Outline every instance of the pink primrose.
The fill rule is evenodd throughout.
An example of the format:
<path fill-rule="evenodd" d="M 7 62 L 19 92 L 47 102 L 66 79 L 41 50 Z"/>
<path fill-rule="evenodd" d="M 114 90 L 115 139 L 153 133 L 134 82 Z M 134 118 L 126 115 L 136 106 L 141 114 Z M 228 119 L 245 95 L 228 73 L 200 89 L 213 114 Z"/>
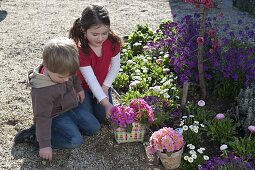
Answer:
<path fill-rule="evenodd" d="M 171 128 L 164 127 L 154 132 L 150 138 L 150 147 L 155 149 L 154 152 L 163 152 L 164 148 L 167 152 L 173 152 L 178 150 L 182 148 L 184 144 L 183 137 L 183 136 Z"/>

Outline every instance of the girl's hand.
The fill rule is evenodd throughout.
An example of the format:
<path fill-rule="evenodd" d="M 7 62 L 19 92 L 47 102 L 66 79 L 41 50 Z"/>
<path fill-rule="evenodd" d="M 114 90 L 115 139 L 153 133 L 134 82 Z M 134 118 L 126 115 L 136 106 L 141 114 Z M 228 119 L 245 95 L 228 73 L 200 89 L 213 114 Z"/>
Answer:
<path fill-rule="evenodd" d="M 109 89 L 110 88 L 104 85 L 102 85 L 102 88 L 104 92 L 108 98 L 109 100 L 109 90 L 108 92 Z"/>
<path fill-rule="evenodd" d="M 47 147 L 45 148 L 41 148 L 39 151 L 39 156 L 44 159 L 51 161 L 52 159 L 52 148 L 51 147 Z"/>
<path fill-rule="evenodd" d="M 85 94 L 83 90 L 77 93 L 77 97 L 79 102 L 82 103 L 85 97 Z"/>
<path fill-rule="evenodd" d="M 108 98 L 104 98 L 104 99 L 100 101 L 100 105 L 101 104 L 105 107 L 106 117 L 106 118 L 110 118 L 111 114 L 111 109 L 112 111 L 113 105 L 109 102 Z"/>

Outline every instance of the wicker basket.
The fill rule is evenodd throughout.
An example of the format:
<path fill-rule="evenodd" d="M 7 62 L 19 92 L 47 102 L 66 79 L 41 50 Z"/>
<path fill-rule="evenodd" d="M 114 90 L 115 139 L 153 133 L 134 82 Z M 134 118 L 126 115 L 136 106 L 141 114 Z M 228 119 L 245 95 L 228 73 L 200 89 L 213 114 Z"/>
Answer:
<path fill-rule="evenodd" d="M 173 155 L 169 156 L 167 154 L 163 153 L 159 153 L 159 157 L 162 163 L 165 168 L 170 170 L 175 169 L 176 169 L 180 166 L 181 162 L 181 161 L 183 150 L 184 147 L 181 147 L 183 148 L 178 151 L 171 154 Z"/>
<path fill-rule="evenodd" d="M 127 132 L 125 128 L 121 128 L 119 127 L 114 129 L 114 133 L 115 139 L 118 144 L 122 143 L 133 142 L 143 142 L 145 133 L 145 126 L 140 124 L 141 123 L 134 122 L 136 123 L 132 123 L 133 127 L 131 132 L 129 133 Z"/>

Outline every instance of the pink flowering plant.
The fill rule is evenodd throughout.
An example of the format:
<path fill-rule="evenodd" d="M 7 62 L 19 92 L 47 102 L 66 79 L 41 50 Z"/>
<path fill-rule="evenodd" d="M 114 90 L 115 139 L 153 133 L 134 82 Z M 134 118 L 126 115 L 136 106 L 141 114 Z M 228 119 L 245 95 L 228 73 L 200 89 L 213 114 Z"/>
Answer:
<path fill-rule="evenodd" d="M 127 128 L 129 132 L 130 131 L 132 130 L 132 123 L 136 122 L 140 122 L 141 124 L 148 125 L 152 124 L 154 121 L 154 114 L 153 110 L 147 103 L 144 99 L 138 98 L 137 99 L 133 99 L 128 106 L 118 105 L 120 106 L 114 106 L 112 110 L 111 119 L 115 125 L 122 128 Z"/>
<path fill-rule="evenodd" d="M 148 150 L 150 154 L 154 154 L 160 152 L 165 153 L 170 156 L 173 152 L 179 151 L 184 145 L 184 141 L 183 137 L 181 133 L 179 133 L 172 128 L 168 127 L 164 127 L 154 132 L 150 138 L 149 143 Z"/>
<path fill-rule="evenodd" d="M 154 113 L 153 109 L 149 106 L 145 100 L 141 98 L 139 98 L 131 100 L 130 104 L 128 105 L 133 109 L 136 114 L 135 120 L 143 124 L 148 125 L 152 124 L 154 121 Z"/>
<path fill-rule="evenodd" d="M 227 142 L 228 145 L 232 148 L 233 148 L 235 154 L 240 155 L 238 156 L 244 157 L 248 155 L 250 155 L 254 160 L 255 158 L 255 142 L 254 138 L 255 132 L 255 126 L 251 125 L 248 128 L 248 129 L 250 132 L 249 136 L 248 134 L 243 137 L 234 137 L 234 140 L 232 141 Z"/>
<path fill-rule="evenodd" d="M 213 120 L 209 122 L 207 128 L 206 126 L 207 136 L 210 137 L 213 141 L 217 141 L 221 143 L 225 143 L 229 141 L 233 140 L 235 133 L 236 135 L 236 130 L 240 125 L 240 123 L 235 123 L 231 118 L 227 117 L 223 114 L 221 113 L 217 113 L 219 114 L 216 114 Z"/>
<path fill-rule="evenodd" d="M 113 122 L 114 123 L 119 127 L 126 128 L 128 125 L 133 123 L 136 115 L 135 114 L 133 108 L 132 108 L 128 106 L 114 106 L 112 110 L 111 119 Z"/>

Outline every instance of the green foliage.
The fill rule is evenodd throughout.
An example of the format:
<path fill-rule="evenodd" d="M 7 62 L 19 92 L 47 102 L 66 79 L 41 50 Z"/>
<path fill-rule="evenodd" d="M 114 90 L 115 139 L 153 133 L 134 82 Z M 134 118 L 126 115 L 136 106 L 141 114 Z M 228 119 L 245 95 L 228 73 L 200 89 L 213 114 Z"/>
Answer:
<path fill-rule="evenodd" d="M 171 115 L 169 114 L 172 112 L 168 112 L 162 111 L 163 112 L 158 112 L 154 114 L 154 119 L 155 117 L 154 121 L 153 126 L 157 127 L 161 127 L 162 125 L 163 124 L 170 120 L 171 119 Z"/>
<path fill-rule="evenodd" d="M 132 55 L 135 56 L 143 53 L 143 47 L 149 40 L 153 40 L 154 35 L 152 29 L 147 26 L 149 25 L 137 25 L 137 29 L 129 34 L 128 38 L 128 42 L 132 51 Z"/>
<path fill-rule="evenodd" d="M 129 82 L 129 76 L 127 74 L 123 73 L 118 73 L 117 77 L 116 77 L 115 82 L 114 84 L 119 86 L 117 87 L 113 87 L 116 89 L 118 89 L 118 92 L 124 92 L 128 91 L 128 89 L 127 85 Z"/>
<path fill-rule="evenodd" d="M 239 77 L 238 81 L 233 81 L 233 79 L 229 79 L 225 78 L 223 81 L 222 78 L 220 78 L 217 80 L 215 76 L 214 81 L 210 81 L 211 83 L 211 84 L 213 83 L 214 85 L 209 85 L 214 88 L 212 90 L 213 95 L 220 97 L 227 98 L 233 101 L 236 96 L 237 96 L 240 91 L 244 86 L 243 76 L 239 75 Z"/>
<path fill-rule="evenodd" d="M 194 115 L 196 120 L 200 122 L 207 123 L 209 123 L 213 118 L 215 114 L 216 113 L 208 108 L 209 107 L 203 106 L 204 107 L 198 106 L 196 103 L 196 105 L 192 103 L 189 103 L 187 106 L 189 113 L 193 114 Z"/>
<path fill-rule="evenodd" d="M 254 101 L 255 93 L 255 87 L 253 83 L 251 86 L 246 88 L 245 90 L 241 89 L 240 92 L 236 98 L 235 103 L 234 103 L 232 108 L 231 109 L 228 113 L 231 117 L 233 117 L 238 120 L 239 120 L 245 132 L 248 132 L 248 126 L 255 124 L 255 99 Z"/>
<path fill-rule="evenodd" d="M 252 136 L 246 136 L 242 138 L 238 138 L 236 137 L 235 136 L 234 141 L 232 141 L 228 142 L 228 145 L 233 148 L 234 153 L 240 156 L 248 156 L 250 153 L 254 160 L 255 158 L 255 140 L 250 137 Z"/>
<path fill-rule="evenodd" d="M 233 140 L 235 134 L 236 134 L 235 130 L 237 129 L 235 128 L 239 126 L 238 122 L 237 124 L 234 124 L 233 120 L 229 118 L 223 118 L 225 119 L 217 120 L 219 119 L 214 119 L 208 124 L 206 129 L 207 133 L 207 136 L 211 138 L 214 141 L 220 142 L 222 144 L 227 142 Z"/>
<path fill-rule="evenodd" d="M 143 98 L 144 96 L 144 94 L 143 94 L 138 91 L 133 91 L 129 90 L 127 93 L 122 95 L 121 98 L 121 102 L 122 104 L 126 104 L 133 99 L 138 98 Z"/>

